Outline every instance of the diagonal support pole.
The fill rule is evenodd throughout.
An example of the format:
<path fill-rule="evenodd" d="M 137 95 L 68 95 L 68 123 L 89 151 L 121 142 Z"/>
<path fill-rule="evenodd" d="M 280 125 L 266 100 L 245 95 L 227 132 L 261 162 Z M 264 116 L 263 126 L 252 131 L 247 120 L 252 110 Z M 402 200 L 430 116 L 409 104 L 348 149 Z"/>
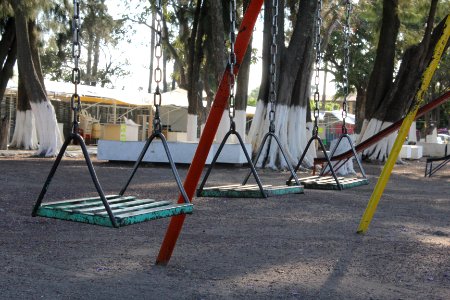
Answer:
<path fill-rule="evenodd" d="M 227 105 L 227 101 L 229 96 L 229 70 L 227 69 L 224 73 L 217 92 L 202 135 L 200 138 L 198 146 L 184 183 L 184 187 L 191 202 L 194 195 L 209 152 L 219 125 L 222 115 Z M 237 63 L 233 71 L 237 74 L 252 35 L 253 29 L 264 1 L 262 0 L 251 0 L 242 20 L 236 40 L 235 49 L 236 59 Z M 185 219 L 185 215 L 179 215 L 172 218 L 159 252 L 156 262 L 159 265 L 167 265 L 170 259 L 174 249 Z M 181 196 L 178 201 L 182 204 L 183 200 Z"/>
<path fill-rule="evenodd" d="M 416 95 L 417 102 L 405 118 L 401 126 L 395 142 L 386 162 L 372 194 L 365 211 L 362 217 L 358 228 L 357 233 L 364 233 L 367 231 L 371 221 L 376 211 L 377 206 L 387 184 L 398 156 L 400 152 L 405 139 L 409 131 L 410 126 L 414 120 L 419 108 L 423 101 L 424 95 L 429 85 L 433 75 L 438 65 L 444 50 L 446 47 L 450 34 L 450 15 L 447 15 L 446 21 L 444 27 L 443 32 L 434 50 L 432 59 L 422 76 L 422 80 L 421 85 Z"/>

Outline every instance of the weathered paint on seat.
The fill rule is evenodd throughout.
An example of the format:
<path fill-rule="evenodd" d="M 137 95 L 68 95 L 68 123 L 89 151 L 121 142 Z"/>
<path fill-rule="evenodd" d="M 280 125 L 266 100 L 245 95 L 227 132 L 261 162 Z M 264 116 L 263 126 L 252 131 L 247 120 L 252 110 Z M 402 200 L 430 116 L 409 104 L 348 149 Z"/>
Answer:
<path fill-rule="evenodd" d="M 157 201 L 150 199 L 138 199 L 132 196 L 123 196 L 111 195 L 106 197 L 119 227 L 156 219 L 169 217 L 182 214 L 190 214 L 193 210 L 193 204 L 175 204 L 170 201 Z M 38 216 L 91 224 L 109 227 L 113 227 L 110 219 L 99 196 L 94 198 L 85 198 L 59 201 L 42 204 L 37 213 Z"/>
<path fill-rule="evenodd" d="M 260 198 L 264 197 L 259 189 L 258 185 L 244 185 L 237 184 L 231 185 L 204 188 L 201 193 L 197 194 L 197 196 L 202 197 L 215 197 L 238 198 Z M 279 186 L 263 185 L 263 190 L 267 197 L 272 196 L 277 196 L 291 194 L 300 194 L 304 192 L 303 187 L 301 186 Z"/>
<path fill-rule="evenodd" d="M 335 180 L 332 176 L 310 176 L 312 177 L 300 178 L 301 185 L 302 183 L 305 189 L 311 189 L 334 190 L 339 190 L 338 185 Z M 339 184 L 341 185 L 342 189 L 347 189 L 360 186 L 369 184 L 369 180 L 365 178 L 356 178 L 338 177 Z"/>

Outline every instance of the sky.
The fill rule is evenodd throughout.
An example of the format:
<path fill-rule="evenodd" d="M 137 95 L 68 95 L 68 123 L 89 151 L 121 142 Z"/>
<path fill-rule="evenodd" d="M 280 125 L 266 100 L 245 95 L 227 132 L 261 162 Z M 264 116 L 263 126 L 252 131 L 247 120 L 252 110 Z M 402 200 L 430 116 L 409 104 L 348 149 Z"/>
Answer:
<path fill-rule="evenodd" d="M 115 56 L 128 61 L 130 65 L 126 68 L 131 72 L 129 76 L 118 79 L 113 82 L 114 87 L 127 90 L 135 90 L 142 89 L 146 91 L 148 87 L 149 72 L 148 68 L 150 57 L 150 50 L 149 46 L 150 34 L 150 29 L 143 25 L 136 24 L 132 27 L 136 32 L 133 38 L 133 43 L 130 44 L 125 41 L 121 42 L 115 49 Z M 250 72 L 250 78 L 248 91 L 249 93 L 260 85 L 260 81 L 262 73 L 262 66 L 261 53 L 263 34 L 263 27 L 262 16 L 260 13 L 253 35 L 253 47 L 257 49 L 258 62 L 251 65 Z M 109 13 L 115 18 L 120 18 L 123 11 L 122 1 L 118 0 L 110 0 L 108 7 Z M 330 83 L 332 79 L 329 73 L 328 77 L 329 79 L 327 86 L 327 94 L 334 94 L 334 83 Z M 168 66 L 168 74 L 171 74 L 172 66 Z"/>

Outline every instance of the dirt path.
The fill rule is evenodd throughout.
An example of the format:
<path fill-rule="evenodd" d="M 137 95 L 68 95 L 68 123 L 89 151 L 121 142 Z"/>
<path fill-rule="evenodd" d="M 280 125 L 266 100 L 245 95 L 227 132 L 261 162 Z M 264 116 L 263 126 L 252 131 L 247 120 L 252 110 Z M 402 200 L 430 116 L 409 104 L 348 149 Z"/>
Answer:
<path fill-rule="evenodd" d="M 396 166 L 369 231 L 365 236 L 355 235 L 356 229 L 381 169 L 381 165 L 365 164 L 371 185 L 340 192 L 307 190 L 304 194 L 265 199 L 221 199 L 205 198 L 195 199 L 194 215 L 188 217 L 171 261 L 167 268 L 153 265 L 169 220 L 165 219 L 131 226 L 117 230 L 63 221 L 30 217 L 30 212 L 51 165 L 52 160 L 13 156 L 0 158 L 0 299 L 7 299 L 201 299 L 260 298 L 305 299 L 450 299 L 450 170 L 448 166 L 433 178 L 423 178 L 424 161 Z M 92 196 L 94 190 L 83 162 L 77 159 L 65 159 L 49 191 L 47 200 Z M 150 197 L 157 199 L 175 199 L 176 185 L 167 166 L 146 166 L 139 171 L 130 189 L 130 194 L 144 196 L 151 190 Z M 106 193 L 117 193 L 125 179 L 132 164 L 95 162 L 97 172 Z M 211 183 L 230 184 L 246 171 L 241 168 L 221 168 L 211 174 Z M 283 182 L 288 175 L 265 170 L 261 175 L 264 182 Z M 188 168 L 182 166 L 180 172 L 183 179 Z"/>

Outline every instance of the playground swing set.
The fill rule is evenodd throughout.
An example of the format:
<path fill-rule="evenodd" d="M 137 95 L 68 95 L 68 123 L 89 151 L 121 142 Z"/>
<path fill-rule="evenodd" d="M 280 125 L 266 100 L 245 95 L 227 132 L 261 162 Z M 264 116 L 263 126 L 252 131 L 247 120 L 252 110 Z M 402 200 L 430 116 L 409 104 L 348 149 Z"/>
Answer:
<path fill-rule="evenodd" d="M 193 208 L 185 191 L 168 147 L 166 139 L 161 130 L 162 128 L 159 113 L 161 102 L 160 84 L 162 77 L 162 70 L 160 66 L 160 60 L 162 56 L 161 29 L 161 2 L 157 1 L 156 38 L 155 51 L 156 62 L 155 75 L 156 89 L 154 95 L 155 116 L 153 123 L 153 132 L 146 142 L 137 160 L 127 181 L 118 195 L 105 195 L 96 174 L 85 144 L 84 140 L 80 135 L 78 129 L 78 122 L 81 109 L 81 98 L 77 93 L 77 86 L 80 82 L 80 70 L 78 66 L 81 45 L 79 39 L 80 14 L 79 1 L 74 0 L 74 11 L 72 23 L 73 36 L 72 51 L 74 62 L 74 67 L 72 71 L 72 81 L 74 85 L 74 93 L 71 98 L 71 106 L 74 120 L 71 133 L 64 143 L 54 163 L 33 209 L 32 215 L 73 221 L 118 228 L 123 226 L 176 215 L 191 213 Z M 133 196 L 125 196 L 126 191 L 142 161 L 151 143 L 155 138 L 159 138 L 162 143 L 175 179 L 183 200 L 181 203 L 173 203 L 169 201 L 158 201 L 151 199 L 137 199 Z M 93 182 L 98 193 L 99 197 L 58 201 L 41 204 L 67 147 L 72 140 L 77 141 L 81 148 Z"/>
<path fill-rule="evenodd" d="M 277 48 L 276 39 L 278 31 L 277 21 L 278 13 L 278 0 L 272 0 L 272 23 L 271 32 L 272 36 L 271 53 L 269 101 L 270 102 L 269 123 L 270 121 L 269 131 L 263 138 L 261 145 L 254 161 L 252 161 L 245 147 L 242 139 L 239 133 L 235 130 L 234 113 L 234 92 L 235 76 L 234 72 L 230 72 L 229 85 L 230 94 L 228 104 L 230 123 L 230 129 L 223 139 L 197 191 L 197 197 L 204 197 L 247 198 L 266 198 L 270 196 L 277 196 L 289 194 L 299 194 L 303 193 L 303 189 L 292 167 L 288 161 L 284 150 L 275 132 L 276 89 L 277 85 L 276 66 Z M 236 136 L 247 160 L 250 170 L 241 184 L 212 187 L 205 187 L 208 178 L 227 140 L 231 134 Z M 289 186 L 284 185 L 280 186 L 262 185 L 262 184 L 255 167 L 258 161 L 266 143 L 268 141 L 266 156 L 263 160 L 262 167 L 264 168 L 266 163 L 271 144 L 273 138 L 276 142 L 288 167 L 291 174 L 295 181 L 295 185 Z M 236 55 L 234 51 L 235 39 L 236 11 L 236 5 L 235 1 L 230 1 L 230 21 L 231 25 L 230 38 L 230 52 L 228 66 L 229 70 L 234 70 L 236 63 Z M 254 176 L 257 185 L 247 184 L 251 174 Z"/>
<path fill-rule="evenodd" d="M 77 86 L 80 82 L 80 70 L 77 65 L 80 54 L 79 29 L 80 24 L 79 9 L 79 0 L 74 0 L 72 56 L 74 60 L 74 67 L 72 73 L 72 80 L 75 90 L 70 102 L 74 118 L 71 134 L 65 141 L 52 167 L 34 207 L 32 215 L 86 223 L 118 228 L 127 225 L 167 217 L 172 217 L 156 261 L 157 265 L 166 265 L 170 259 L 183 226 L 186 215 L 193 212 L 192 200 L 222 116 L 229 99 L 230 118 L 233 122 L 234 94 L 234 82 L 251 37 L 254 27 L 264 0 L 251 0 L 241 23 L 238 35 L 230 34 L 232 44 L 229 63 L 223 75 L 195 154 L 183 185 L 181 181 L 171 155 L 165 138 L 161 131 L 159 116 L 159 107 L 161 103 L 161 95 L 159 89 L 162 73 L 158 63 L 162 55 L 161 34 L 161 0 L 156 0 L 157 14 L 157 42 L 155 46 L 157 65 L 155 72 L 155 80 L 157 84 L 154 101 L 156 111 L 153 132 L 147 141 L 133 168 L 128 180 L 118 195 L 106 196 L 101 187 L 83 139 L 78 132 L 78 118 L 81 108 L 81 100 L 77 92 Z M 448 100 L 449 92 L 419 110 L 423 97 L 444 50 L 450 34 L 450 14 L 446 20 L 442 35 L 434 51 L 432 60 L 422 76 L 422 83 L 416 95 L 417 102 L 406 117 L 374 136 L 365 144 L 354 147 L 343 126 L 343 134 L 338 143 L 344 138 L 348 140 L 352 149 L 342 154 L 334 156 L 337 145 L 331 153 L 331 159 L 327 154 L 318 133 L 317 121 L 318 117 L 318 82 L 314 98 L 316 106 L 314 111 L 315 123 L 313 133 L 296 167 L 288 181 L 294 179 L 297 187 L 302 189 L 295 174 L 312 142 L 317 141 L 324 154 L 324 158 L 334 181 L 334 189 L 346 189 L 345 183 L 336 176 L 331 160 L 347 160 L 386 135 L 385 130 L 394 131 L 400 127 L 399 133 L 364 213 L 357 232 L 362 233 L 366 232 L 375 212 L 380 198 L 388 181 L 397 157 L 413 120 L 419 115 Z M 159 138 L 162 142 L 180 193 L 177 203 L 147 199 L 138 199 L 132 196 L 124 196 L 126 190 L 137 170 L 149 146 L 155 138 Z M 78 142 L 81 148 L 89 171 L 99 197 L 59 201 L 42 204 L 42 201 L 69 143 L 74 140 Z M 273 128 L 276 102 L 275 87 L 275 75 L 273 70 L 271 85 L 271 128 Z M 259 197 L 268 196 L 257 176 L 256 170 L 247 153 L 247 160 L 258 183 Z M 320 50 L 320 10 L 316 28 L 316 50 Z M 283 153 L 283 150 L 273 130 L 269 128 L 269 132 L 263 140 L 274 138 Z M 229 135 L 236 134 L 245 152 L 242 142 L 232 123 L 231 128 L 221 145 L 225 142 Z M 235 0 L 230 0 L 231 20 L 235 22 Z M 319 52 L 316 56 L 316 75 L 319 67 L 321 57 Z M 277 0 L 273 0 L 274 14 L 276 15 Z M 264 146 L 260 146 L 255 163 L 258 159 Z M 321 0 L 318 0 L 318 7 L 321 8 Z M 364 170 L 360 166 L 364 179 Z M 343 115 L 347 111 L 344 106 Z M 249 174 L 243 184 L 248 180 Z"/>
<path fill-rule="evenodd" d="M 343 78 L 344 94 L 342 109 L 342 130 L 341 135 L 330 153 L 330 157 L 326 152 L 321 139 L 318 134 L 319 102 L 319 73 L 321 61 L 321 38 L 320 29 L 322 21 L 321 18 L 321 5 L 319 0 L 319 5 L 316 18 L 316 41 L 315 45 L 316 49 L 315 72 L 315 84 L 314 103 L 315 101 L 313 134 L 307 145 L 306 149 L 295 168 L 295 172 L 297 172 L 305 156 L 307 149 L 315 139 L 320 146 L 326 163 L 318 176 L 314 176 L 302 178 L 301 182 L 306 189 L 314 189 L 341 190 L 369 184 L 359 157 L 356 151 L 352 140 L 348 133 L 346 125 L 347 109 L 347 100 L 349 92 L 349 82 L 348 78 L 350 57 L 349 53 L 350 19 L 352 9 L 351 0 L 346 0 L 346 15 L 344 27 L 344 74 Z M 341 177 L 337 177 L 336 172 L 349 160 L 354 156 L 363 178 Z M 345 160 L 339 162 L 333 165 L 332 161 L 338 148 L 342 141 L 347 141 L 352 155 L 348 156 Z M 292 177 L 289 177 L 287 184 L 291 183 Z M 327 176 L 330 172 L 333 176 Z"/>

